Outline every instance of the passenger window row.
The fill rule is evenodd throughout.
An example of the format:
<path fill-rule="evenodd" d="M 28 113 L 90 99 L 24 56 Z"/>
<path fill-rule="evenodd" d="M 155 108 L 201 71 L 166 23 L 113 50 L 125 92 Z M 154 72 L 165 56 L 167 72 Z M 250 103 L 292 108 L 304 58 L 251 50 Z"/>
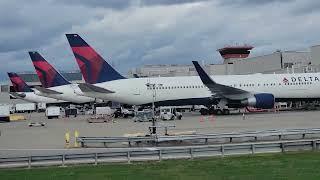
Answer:
<path fill-rule="evenodd" d="M 311 82 L 302 82 L 298 83 L 284 83 L 284 85 L 310 85 L 313 83 Z M 254 87 L 255 85 L 256 84 L 239 84 L 239 87 Z M 275 83 L 268 83 L 264 84 L 261 84 L 261 86 L 276 86 L 277 84 Z M 235 83 L 233 86 L 231 85 L 233 87 L 237 87 L 237 86 Z M 278 84 L 278 86 L 280 86 L 283 84 L 279 83 Z M 260 84 L 258 84 L 255 86 L 260 86 Z"/>
<path fill-rule="evenodd" d="M 301 82 L 297 83 L 285 83 L 285 85 L 310 85 L 313 83 L 311 82 Z"/>
<path fill-rule="evenodd" d="M 206 86 L 202 85 L 195 85 L 193 86 L 169 86 L 153 87 L 147 87 L 148 90 L 154 89 L 158 90 L 159 89 L 183 89 L 190 88 L 188 89 L 197 88 L 206 88 Z M 284 85 L 310 85 L 313 83 L 311 82 L 302 82 L 298 83 L 284 83 Z M 238 84 L 240 85 L 233 84 L 235 85 L 230 85 L 228 86 L 235 87 L 254 87 L 255 85 L 255 84 Z M 267 83 L 265 84 L 261 84 L 261 86 L 276 86 L 276 83 Z M 282 84 L 280 83 L 277 85 L 281 86 Z M 260 86 L 260 84 L 256 84 L 257 85 L 255 86 Z"/>
<path fill-rule="evenodd" d="M 194 85 L 192 86 L 168 86 L 154 87 L 147 87 L 148 90 L 155 89 L 182 89 L 191 88 L 189 89 L 194 88 L 204 88 L 207 86 L 201 85 Z"/>

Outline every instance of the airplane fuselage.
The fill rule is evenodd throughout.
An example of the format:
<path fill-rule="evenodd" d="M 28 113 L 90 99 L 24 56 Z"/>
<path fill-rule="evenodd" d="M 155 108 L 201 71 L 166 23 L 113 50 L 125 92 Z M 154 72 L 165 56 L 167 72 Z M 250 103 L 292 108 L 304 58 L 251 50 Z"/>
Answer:
<path fill-rule="evenodd" d="M 139 105 L 151 103 L 153 100 L 162 104 L 183 104 L 202 104 L 210 101 L 212 94 L 210 90 L 204 85 L 198 76 L 184 76 L 182 77 L 164 77 L 146 78 L 124 79 L 95 84 L 97 86 L 113 91 L 115 93 L 103 94 L 84 94 L 87 96 L 109 100 L 115 101 L 126 104 Z M 240 75 L 232 75 L 210 76 L 215 82 L 247 91 L 253 94 L 260 93 L 268 93 L 273 94 L 276 99 L 299 99 L 320 98 L 320 73 L 305 73 L 301 74 L 262 74 Z M 156 89 L 147 86 L 147 84 L 155 84 Z"/>
<path fill-rule="evenodd" d="M 67 101 L 64 101 L 52 98 L 42 96 L 38 95 L 33 92 L 23 92 L 22 94 L 26 95 L 21 97 L 19 96 L 15 96 L 16 98 L 21 99 L 28 102 L 37 103 L 46 103 L 48 104 L 53 103 L 51 104 L 59 103 L 63 103 Z"/>
<path fill-rule="evenodd" d="M 75 93 L 75 88 L 78 88 L 76 84 L 67 84 L 69 85 L 65 85 L 48 88 L 48 89 L 62 93 L 63 94 L 52 94 L 40 92 L 38 91 L 37 93 L 38 95 L 52 98 L 56 99 L 70 102 L 79 104 L 93 102 L 95 101 L 95 98 L 82 96 Z"/>

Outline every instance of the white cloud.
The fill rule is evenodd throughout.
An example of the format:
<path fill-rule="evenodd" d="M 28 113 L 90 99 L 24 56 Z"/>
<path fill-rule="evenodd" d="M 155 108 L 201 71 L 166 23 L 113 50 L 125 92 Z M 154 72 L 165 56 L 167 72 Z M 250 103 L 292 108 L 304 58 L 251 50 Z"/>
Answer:
<path fill-rule="evenodd" d="M 240 0 L 196 1 L 176 1 L 172 3 L 168 1 L 159 1 L 148 3 L 141 1 L 128 1 L 119 4 L 115 1 L 103 3 L 96 1 L 87 1 L 79 3 L 72 1 L 68 3 L 47 0 L 49 1 L 32 1 L 21 5 L 21 1 L 0 1 L 0 55 L 1 61 L 11 61 L 0 68 L 0 77 L 4 78 L 6 70 L 15 71 L 34 70 L 27 55 L 27 50 L 39 50 L 53 64 L 60 69 L 73 69 L 77 67 L 64 34 L 69 33 L 78 33 L 90 44 L 108 60 L 113 62 L 121 72 L 126 73 L 128 69 L 145 64 L 162 64 L 166 63 L 183 64 L 190 64 L 191 60 L 199 59 L 204 60 L 208 63 L 218 63 L 222 61 L 216 50 L 227 44 L 242 43 L 253 44 L 257 49 L 252 51 L 254 55 L 270 53 L 278 49 L 287 50 L 304 48 L 319 43 L 318 34 L 320 30 L 319 13 L 320 4 L 317 0 L 311 1 L 263 1 Z"/>

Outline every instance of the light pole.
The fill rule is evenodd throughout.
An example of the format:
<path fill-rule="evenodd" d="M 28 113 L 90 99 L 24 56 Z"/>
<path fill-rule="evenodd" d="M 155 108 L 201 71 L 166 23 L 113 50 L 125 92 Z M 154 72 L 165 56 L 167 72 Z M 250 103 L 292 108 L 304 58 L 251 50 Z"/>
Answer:
<path fill-rule="evenodd" d="M 162 84 L 148 83 L 145 85 L 149 88 L 151 88 L 152 92 L 152 132 L 150 129 L 150 133 L 153 135 L 156 135 L 156 124 L 155 113 L 155 109 L 156 93 L 156 88 L 159 88 L 157 87 L 162 86 Z"/>

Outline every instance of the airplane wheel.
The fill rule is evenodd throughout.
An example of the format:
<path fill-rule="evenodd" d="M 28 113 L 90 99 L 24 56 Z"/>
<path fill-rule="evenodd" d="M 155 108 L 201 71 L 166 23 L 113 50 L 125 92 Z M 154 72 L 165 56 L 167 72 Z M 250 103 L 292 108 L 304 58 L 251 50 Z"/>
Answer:
<path fill-rule="evenodd" d="M 215 114 L 218 115 L 222 115 L 223 114 L 222 110 L 218 109 L 217 109 Z"/>
<path fill-rule="evenodd" d="M 229 115 L 230 114 L 230 110 L 226 109 L 224 109 L 223 112 L 224 115 Z"/>
<path fill-rule="evenodd" d="M 208 113 L 211 115 L 214 114 L 216 114 L 216 110 L 214 108 L 210 108 Z"/>
<path fill-rule="evenodd" d="M 210 112 L 208 110 L 203 108 L 203 109 L 200 110 L 200 114 L 202 115 L 206 115 Z"/>

